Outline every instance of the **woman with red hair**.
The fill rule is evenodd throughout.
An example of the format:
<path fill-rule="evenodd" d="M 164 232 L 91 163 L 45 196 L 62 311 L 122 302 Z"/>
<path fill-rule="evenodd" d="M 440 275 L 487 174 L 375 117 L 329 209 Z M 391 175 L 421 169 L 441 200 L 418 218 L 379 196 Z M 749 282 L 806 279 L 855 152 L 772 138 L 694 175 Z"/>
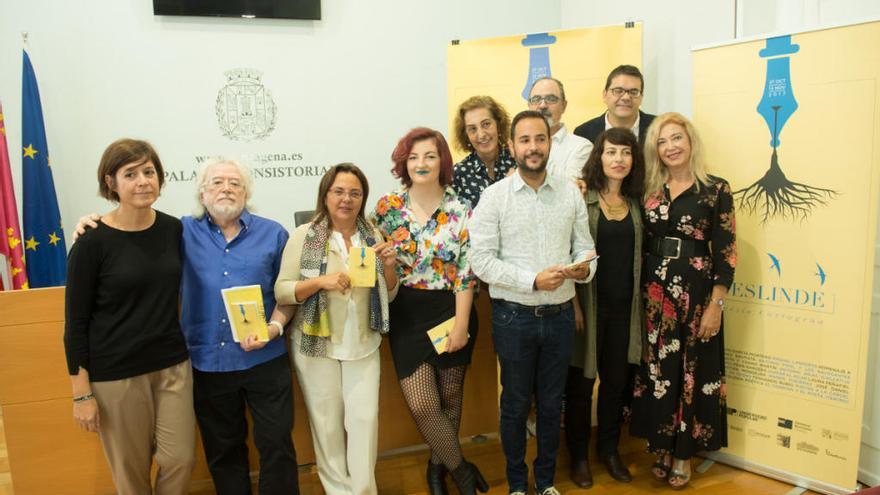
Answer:
<path fill-rule="evenodd" d="M 400 286 L 397 297 L 390 308 L 391 329 L 389 337 L 393 359 L 402 391 L 419 430 L 432 451 L 426 472 L 431 495 L 446 495 L 445 472 L 451 473 L 462 495 L 474 494 L 477 489 L 486 493 L 488 485 L 474 465 L 463 459 L 458 438 L 462 407 L 465 370 L 470 361 L 477 332 L 476 314 L 472 303 L 476 280 L 470 268 L 468 225 L 472 210 L 452 189 L 452 158 L 446 141 L 440 132 L 425 128 L 416 128 L 407 133 L 398 143 L 392 154 L 393 173 L 402 183 L 402 188 L 379 199 L 375 213 L 376 224 L 396 248 Z M 426 331 L 453 318 L 454 322 L 442 351 L 438 353 Z"/>

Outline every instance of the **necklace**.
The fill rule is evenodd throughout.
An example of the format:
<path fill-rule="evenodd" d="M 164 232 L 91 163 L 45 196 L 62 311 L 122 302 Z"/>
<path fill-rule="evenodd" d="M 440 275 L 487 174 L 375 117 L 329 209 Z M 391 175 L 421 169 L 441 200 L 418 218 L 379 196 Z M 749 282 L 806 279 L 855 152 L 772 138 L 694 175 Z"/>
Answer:
<path fill-rule="evenodd" d="M 611 205 L 600 192 L 599 197 L 600 202 L 610 217 L 618 218 L 624 216 L 629 210 L 629 206 L 626 200 L 621 200 L 620 204 Z"/>

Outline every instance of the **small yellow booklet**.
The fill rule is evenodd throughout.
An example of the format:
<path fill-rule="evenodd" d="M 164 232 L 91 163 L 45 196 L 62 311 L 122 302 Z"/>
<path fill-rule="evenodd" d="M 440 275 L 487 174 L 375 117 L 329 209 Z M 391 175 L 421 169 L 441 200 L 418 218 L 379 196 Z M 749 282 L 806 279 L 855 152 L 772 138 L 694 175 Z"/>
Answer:
<path fill-rule="evenodd" d="M 250 335 L 255 333 L 260 341 L 268 341 L 269 339 L 264 307 L 262 291 L 260 285 L 252 285 L 228 288 L 221 291 L 228 319 L 230 323 L 233 338 L 235 342 L 240 342 Z"/>
<path fill-rule="evenodd" d="M 356 247 L 352 246 L 349 250 L 348 265 L 348 275 L 351 281 L 351 287 L 366 287 L 371 288 L 375 286 L 376 282 L 376 252 L 372 247 L 366 246 Z"/>
<path fill-rule="evenodd" d="M 446 352 L 447 342 L 449 339 L 449 335 L 454 327 L 455 321 L 455 316 L 426 331 L 427 332 L 428 337 L 434 347 L 436 352 L 439 354 Z"/>

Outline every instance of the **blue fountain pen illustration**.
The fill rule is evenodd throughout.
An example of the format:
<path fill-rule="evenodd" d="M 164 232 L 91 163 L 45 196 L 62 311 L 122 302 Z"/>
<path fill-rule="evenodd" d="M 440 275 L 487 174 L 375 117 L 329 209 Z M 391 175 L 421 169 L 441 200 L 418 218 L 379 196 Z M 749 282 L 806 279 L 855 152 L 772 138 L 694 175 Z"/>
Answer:
<path fill-rule="evenodd" d="M 770 219 L 777 218 L 805 221 L 817 206 L 826 205 L 828 201 L 837 195 L 836 191 L 791 181 L 786 175 L 781 167 L 779 157 L 780 135 L 784 126 L 798 107 L 792 88 L 790 69 L 790 55 L 799 52 L 799 45 L 792 44 L 790 35 L 766 39 L 766 47 L 759 52 L 760 57 L 768 59 L 763 95 L 757 107 L 757 111 L 763 118 L 769 129 L 771 138 L 770 143 L 771 148 L 770 167 L 761 178 L 749 186 L 733 193 L 741 209 L 750 214 L 755 214 L 761 217 L 761 223 L 766 224 Z"/>
<path fill-rule="evenodd" d="M 521 42 L 523 46 L 529 47 L 529 65 L 528 74 L 525 85 L 521 93 L 523 98 L 527 101 L 532 86 L 535 81 L 539 79 L 552 76 L 549 53 L 549 45 L 556 43 L 556 37 L 545 33 L 527 35 Z"/>
<path fill-rule="evenodd" d="M 799 45 L 791 44 L 791 35 L 766 39 L 766 47 L 759 52 L 760 57 L 768 58 L 765 80 L 765 87 L 762 98 L 757 107 L 758 113 L 762 115 L 769 129 L 772 138 L 770 145 L 775 149 L 779 144 L 779 136 L 785 124 L 798 107 L 792 88 L 790 70 L 790 56 L 785 56 L 799 52 Z"/>

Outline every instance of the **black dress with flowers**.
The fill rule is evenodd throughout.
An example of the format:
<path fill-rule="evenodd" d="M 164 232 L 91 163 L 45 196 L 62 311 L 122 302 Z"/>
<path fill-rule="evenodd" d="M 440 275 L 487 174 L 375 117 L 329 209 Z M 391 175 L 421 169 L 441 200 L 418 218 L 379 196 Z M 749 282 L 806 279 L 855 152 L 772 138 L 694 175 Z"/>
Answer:
<path fill-rule="evenodd" d="M 727 445 L 726 392 L 724 372 L 723 329 L 715 336 L 703 341 L 697 337 L 703 311 L 710 302 L 713 285 L 731 286 L 736 260 L 734 204 L 729 184 L 723 179 L 710 176 L 710 185 L 698 188 L 693 186 L 671 201 L 668 187 L 646 198 L 644 212 L 648 247 L 654 238 L 669 236 L 709 243 L 710 256 L 683 256 L 677 259 L 646 253 L 642 276 L 645 304 L 647 338 L 641 365 L 635 381 L 631 434 L 648 439 L 648 449 L 655 453 L 673 453 L 679 458 L 686 459 L 703 450 L 716 450 Z"/>

